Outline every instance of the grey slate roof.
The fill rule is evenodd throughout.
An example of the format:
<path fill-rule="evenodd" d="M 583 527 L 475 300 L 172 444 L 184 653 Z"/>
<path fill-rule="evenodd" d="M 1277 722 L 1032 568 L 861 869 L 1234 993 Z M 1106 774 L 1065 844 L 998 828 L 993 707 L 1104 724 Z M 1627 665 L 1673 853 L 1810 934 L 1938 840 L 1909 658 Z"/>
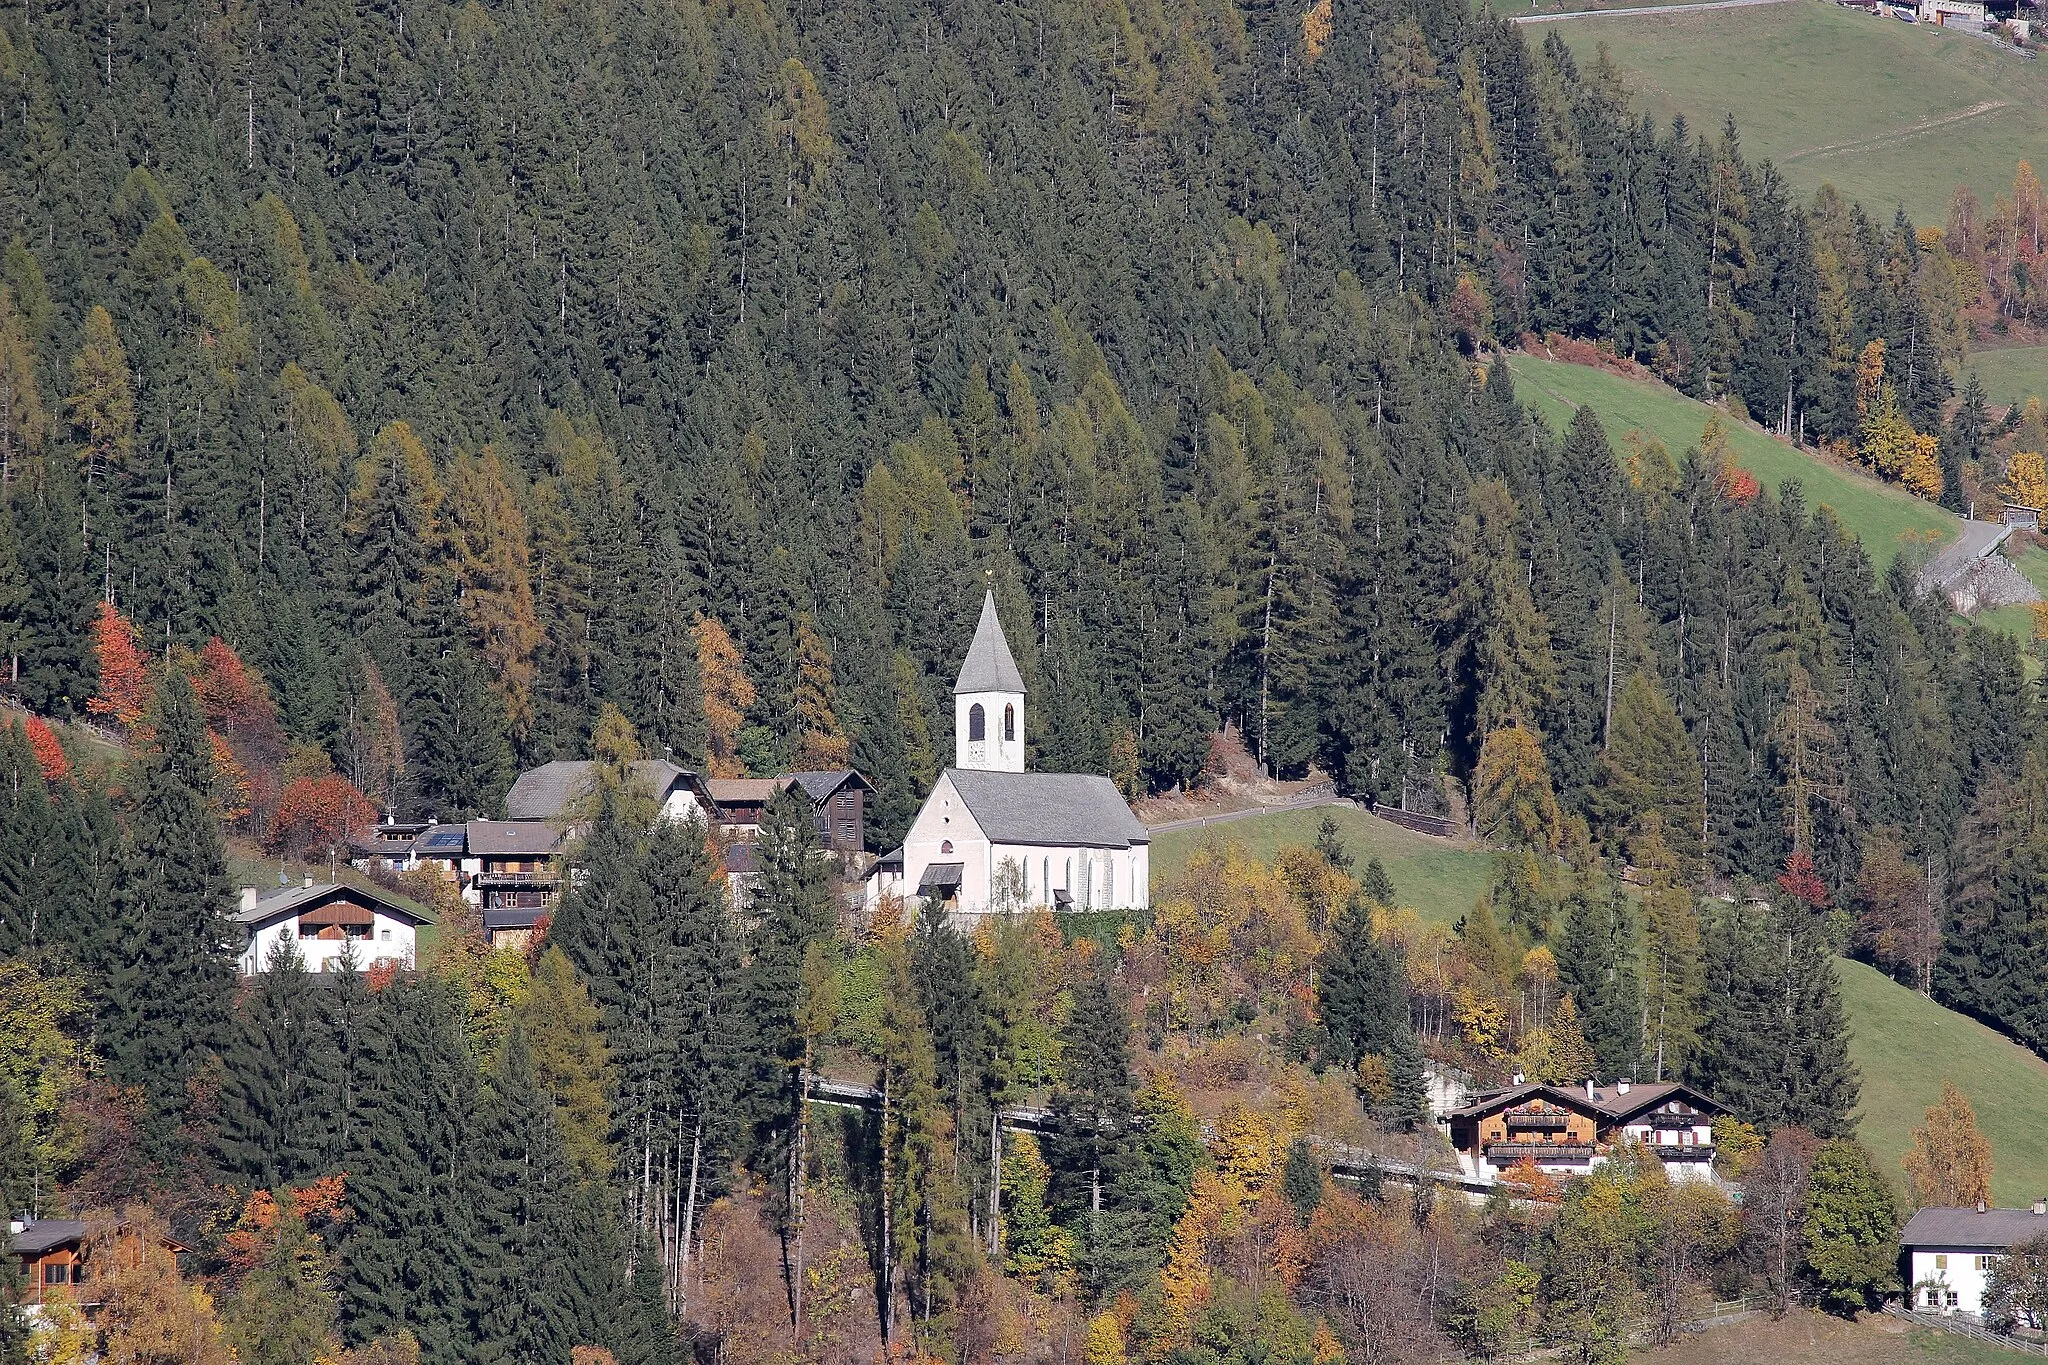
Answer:
<path fill-rule="evenodd" d="M 560 849 L 561 834 L 545 823 L 528 820 L 511 820 L 503 821 L 471 820 L 465 826 L 467 853 L 472 856 L 500 857 L 513 856 L 551 856 Z"/>
<path fill-rule="evenodd" d="M 1149 834 L 1108 778 L 1096 775 L 998 772 L 955 768 L 946 773 L 981 830 L 990 842 L 1121 849 L 1149 842 Z"/>
<path fill-rule="evenodd" d="M 954 695 L 990 692 L 1026 693 L 1026 689 L 1001 627 L 991 591 L 986 595 L 975 633 L 953 689 Z"/>
<path fill-rule="evenodd" d="M 2038 1215 L 2027 1209 L 1991 1208 L 1981 1214 L 1973 1207 L 1931 1207 L 1917 1210 L 1901 1232 L 1900 1241 L 1905 1248 L 1925 1247 L 1987 1248 L 2002 1251 L 2011 1246 L 2048 1233 L 2048 1215 Z"/>
<path fill-rule="evenodd" d="M 856 770 L 848 769 L 792 772 L 786 775 L 786 780 L 801 787 L 814 804 L 824 801 L 848 782 L 853 781 L 866 790 L 873 791 L 873 785 Z"/>
<path fill-rule="evenodd" d="M 420 923 L 435 923 L 435 916 L 425 907 L 408 897 L 350 877 L 334 882 L 316 882 L 313 886 L 295 885 L 258 898 L 252 909 L 236 912 L 232 921 L 245 926 L 259 925 L 283 915 L 298 913 L 304 907 L 323 904 L 340 894 Z"/>
<path fill-rule="evenodd" d="M 560 818 L 572 802 L 588 790 L 594 764 L 580 760 L 556 760 L 521 773 L 506 796 L 506 813 L 514 821 L 553 820 Z M 667 760 L 641 760 L 634 765 L 633 776 L 660 797 L 665 797 L 678 780 L 692 774 Z"/>
<path fill-rule="evenodd" d="M 84 1237 L 85 1225 L 83 1221 L 75 1220 L 43 1219 L 30 1224 L 12 1237 L 11 1250 L 18 1255 L 40 1255 L 68 1242 L 80 1240 Z"/>

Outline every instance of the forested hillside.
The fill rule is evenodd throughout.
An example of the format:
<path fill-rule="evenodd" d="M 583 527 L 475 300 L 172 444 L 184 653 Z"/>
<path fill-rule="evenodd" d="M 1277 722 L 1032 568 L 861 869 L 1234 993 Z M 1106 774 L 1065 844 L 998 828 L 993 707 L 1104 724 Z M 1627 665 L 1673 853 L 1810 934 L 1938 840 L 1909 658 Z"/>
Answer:
<path fill-rule="evenodd" d="M 114 1324 L 160 1309 L 241 1360 L 537 1361 L 600 1342 L 628 1364 L 907 1356 L 1151 1362 L 1424 1359 L 1553 1341 L 1603 1360 L 1730 1285 L 1852 1310 L 1886 1291 L 1892 1195 L 1848 1130 L 1856 1093 L 1829 949 L 1847 948 L 2042 1047 L 2037 706 L 2012 637 L 1955 625 L 1903 556 L 1882 573 L 1827 509 L 1743 474 L 1717 418 L 1681 451 L 1578 410 L 1561 435 L 1519 402 L 1502 351 L 1528 333 L 1662 379 L 1947 504 L 2048 489 L 2041 411 L 1999 420 L 1947 378 L 1985 283 L 2038 184 L 1966 247 L 1824 195 L 1804 205 L 1726 129 L 1656 126 L 1626 105 L 1616 77 L 1460 4 L 1033 3 L 777 9 L 753 3 L 149 4 L 10 9 L 0 20 L 0 646 L 25 726 L 0 729 L 0 1041 L 0 1186 L 43 1209 L 134 1209 L 91 1232 L 108 1257 L 166 1213 L 221 1307 L 146 1254 Z M 1351 795 L 1468 817 L 1498 855 L 1492 885 L 1452 933 L 1425 939 L 1383 873 L 1331 840 L 1259 863 L 1216 851 L 1128 925 L 999 916 L 970 936 L 935 913 L 836 917 L 804 813 L 777 803 L 745 912 L 689 826 L 655 825 L 627 774 L 641 752 L 726 777 L 852 763 L 877 783 L 870 842 L 894 843 L 952 750 L 950 687 L 985 587 L 994 588 L 1028 685 L 1034 766 L 1111 775 L 1129 795 L 1199 781 L 1226 723 L 1279 775 L 1325 770 Z M 531 954 L 497 947 L 446 885 L 407 884 L 440 918 L 418 970 L 311 983 L 290 959 L 238 986 L 224 831 L 321 862 L 378 808 L 443 820 L 496 812 L 521 766 L 595 756 L 604 780 L 572 888 Z M 1779 1202 L 1674 1189 L 1653 1158 L 1482 1215 L 1421 1189 L 1340 1194 L 1317 1163 L 1334 1139 L 1425 1157 L 1423 1050 L 1480 1077 L 1685 1076 L 1731 1105 L 1728 1167 Z M 68 752 L 43 720 L 91 716 L 130 744 L 118 765 Z M 876 1083 L 869 1111 L 823 1114 L 798 1081 L 810 1069 Z M 1044 1143 L 1001 1137 L 996 1108 L 1050 1103 Z"/>

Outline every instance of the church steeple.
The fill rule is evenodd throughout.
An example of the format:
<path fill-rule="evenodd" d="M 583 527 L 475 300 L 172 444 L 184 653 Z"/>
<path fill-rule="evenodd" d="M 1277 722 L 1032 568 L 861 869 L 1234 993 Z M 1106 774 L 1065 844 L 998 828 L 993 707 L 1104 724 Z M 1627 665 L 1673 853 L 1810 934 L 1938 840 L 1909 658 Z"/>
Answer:
<path fill-rule="evenodd" d="M 956 766 L 969 769 L 1024 772 L 1024 703 L 1026 689 L 1000 625 L 992 592 L 986 594 L 977 627 L 954 687 L 956 718 Z"/>

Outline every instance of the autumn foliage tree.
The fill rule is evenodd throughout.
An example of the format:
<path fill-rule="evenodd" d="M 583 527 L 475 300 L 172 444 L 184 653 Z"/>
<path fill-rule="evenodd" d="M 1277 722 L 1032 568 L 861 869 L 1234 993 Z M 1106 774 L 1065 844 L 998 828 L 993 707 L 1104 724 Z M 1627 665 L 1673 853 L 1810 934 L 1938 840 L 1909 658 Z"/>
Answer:
<path fill-rule="evenodd" d="M 1978 1125 L 1973 1107 L 1952 1080 L 1945 1080 L 1940 1099 L 1926 1111 L 1926 1126 L 1914 1129 L 1909 1149 L 1902 1161 L 1912 1198 L 1919 1206 L 1968 1207 L 1991 1196 L 1992 1150 Z"/>
<path fill-rule="evenodd" d="M 102 601 L 93 629 L 93 650 L 99 676 L 99 692 L 87 702 L 88 713 L 125 728 L 135 725 L 143 716 L 149 699 L 148 664 L 132 623 L 110 602 Z"/>
<path fill-rule="evenodd" d="M 319 853 L 345 844 L 351 836 L 377 822 L 377 810 L 372 801 L 344 777 L 332 773 L 319 777 L 299 777 L 285 787 L 271 823 L 267 843 L 271 850 L 306 855 Z"/>
<path fill-rule="evenodd" d="M 31 714 L 26 717 L 25 729 L 27 741 L 44 779 L 52 782 L 67 779 L 71 772 L 71 764 L 55 734 L 40 717 Z"/>
<path fill-rule="evenodd" d="M 699 616 L 692 628 L 702 683 L 707 735 L 706 775 L 721 778 L 745 776 L 745 766 L 737 755 L 737 736 L 758 694 L 747 672 L 739 645 L 721 623 L 709 616 Z"/>

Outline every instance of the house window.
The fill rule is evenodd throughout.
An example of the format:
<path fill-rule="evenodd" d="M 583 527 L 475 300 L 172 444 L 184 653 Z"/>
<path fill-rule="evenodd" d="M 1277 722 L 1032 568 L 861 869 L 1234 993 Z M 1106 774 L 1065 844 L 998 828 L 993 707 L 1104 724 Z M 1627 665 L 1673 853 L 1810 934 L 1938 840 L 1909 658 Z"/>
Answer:
<path fill-rule="evenodd" d="M 839 827 L 839 841 L 843 844 L 852 845 L 856 840 L 857 836 L 854 822 L 848 821 L 842 821 Z"/>
<path fill-rule="evenodd" d="M 1003 739 L 1005 743 L 1014 742 L 1016 738 L 1015 715 L 1015 708 L 1013 704 L 1006 704 L 1004 714 Z"/>
<path fill-rule="evenodd" d="M 388 928 L 384 928 L 379 931 L 379 939 L 386 942 L 390 941 L 392 937 L 392 931 Z"/>
<path fill-rule="evenodd" d="M 46 1263 L 43 1267 L 43 1284 L 48 1285 L 62 1285 L 70 1283 L 71 1265 L 62 1263 Z"/>
<path fill-rule="evenodd" d="M 1946 1270 L 1948 1261 L 1947 1254 L 1936 1254 L 1935 1259 L 1935 1268 L 1938 1270 Z"/>
<path fill-rule="evenodd" d="M 971 704 L 968 716 L 968 737 L 971 742 L 981 742 L 985 740 L 986 719 L 984 709 L 979 703 Z"/>
<path fill-rule="evenodd" d="M 1952 1290 L 1947 1291 L 1947 1306 L 1952 1309 L 1956 1308 L 1959 1303 L 1959 1295 L 1958 1291 Z"/>

